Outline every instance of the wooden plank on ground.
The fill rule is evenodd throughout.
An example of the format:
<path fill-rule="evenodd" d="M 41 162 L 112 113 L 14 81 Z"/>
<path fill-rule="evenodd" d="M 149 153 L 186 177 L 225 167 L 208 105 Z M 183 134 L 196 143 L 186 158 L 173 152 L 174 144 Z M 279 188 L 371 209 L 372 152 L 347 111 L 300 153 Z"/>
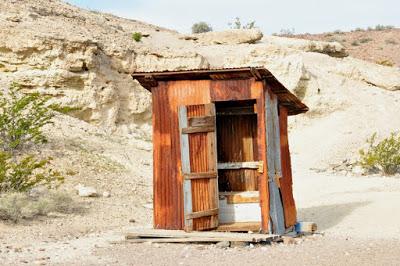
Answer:
<path fill-rule="evenodd" d="M 195 232 L 197 231 L 190 232 L 186 232 L 178 230 L 171 230 L 149 229 L 133 229 L 125 235 L 125 239 L 131 239 L 135 240 L 140 239 L 164 239 L 168 238 L 177 239 L 187 238 L 191 239 L 200 238 L 212 238 L 215 242 L 224 241 L 236 241 L 255 242 L 259 242 L 275 240 L 280 237 L 276 235 L 267 234 L 251 233 L 241 233 L 223 232 L 209 231 Z"/>

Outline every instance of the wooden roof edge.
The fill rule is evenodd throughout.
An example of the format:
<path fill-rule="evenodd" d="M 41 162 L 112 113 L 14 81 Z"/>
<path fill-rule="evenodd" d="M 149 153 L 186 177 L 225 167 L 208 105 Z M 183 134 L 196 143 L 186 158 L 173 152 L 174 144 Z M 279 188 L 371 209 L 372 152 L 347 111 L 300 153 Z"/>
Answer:
<path fill-rule="evenodd" d="M 289 115 L 294 115 L 307 112 L 310 109 L 303 103 L 278 80 L 270 71 L 263 67 L 256 67 L 226 68 L 220 69 L 197 69 L 173 71 L 149 72 L 138 72 L 132 74 L 132 78 L 137 80 L 143 87 L 151 92 L 151 88 L 158 86 L 158 81 L 181 80 L 194 80 L 203 79 L 220 80 L 229 79 L 229 77 L 221 77 L 217 75 L 230 75 L 234 78 L 249 78 L 253 77 L 257 80 L 264 80 L 268 83 L 272 83 L 271 89 L 278 97 L 281 104 L 285 104 L 287 106 Z"/>

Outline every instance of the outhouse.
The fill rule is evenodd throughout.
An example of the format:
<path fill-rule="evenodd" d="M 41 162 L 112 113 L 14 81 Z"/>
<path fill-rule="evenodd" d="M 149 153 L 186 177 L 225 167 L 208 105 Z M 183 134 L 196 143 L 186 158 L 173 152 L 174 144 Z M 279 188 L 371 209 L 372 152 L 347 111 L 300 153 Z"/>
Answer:
<path fill-rule="evenodd" d="M 267 233 L 282 234 L 292 230 L 296 222 L 296 209 L 292 191 L 292 176 L 288 138 L 287 117 L 308 111 L 308 107 L 278 81 L 267 69 L 260 67 L 252 68 L 243 68 L 135 73 L 131 76 L 152 93 L 153 155 L 154 228 L 160 229 L 207 230 L 242 231 L 252 230 Z"/>

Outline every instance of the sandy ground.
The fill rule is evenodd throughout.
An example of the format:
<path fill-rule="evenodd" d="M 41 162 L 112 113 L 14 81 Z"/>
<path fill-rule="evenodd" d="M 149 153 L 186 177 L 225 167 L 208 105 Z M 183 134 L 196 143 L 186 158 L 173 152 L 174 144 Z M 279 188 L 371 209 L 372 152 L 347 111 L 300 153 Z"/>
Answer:
<path fill-rule="evenodd" d="M 398 212 L 398 204 L 400 200 L 400 179 L 379 177 L 351 177 L 321 174 L 310 172 L 295 172 L 295 194 L 300 220 L 317 222 L 322 235 L 304 237 L 298 240 L 297 244 L 276 244 L 260 246 L 222 249 L 212 245 L 150 244 L 111 244 L 112 241 L 122 240 L 124 232 L 133 226 L 138 227 L 149 226 L 151 222 L 151 210 L 142 206 L 134 208 L 124 208 L 124 201 L 118 198 L 90 199 L 97 208 L 85 214 L 71 217 L 51 219 L 47 218 L 43 220 L 16 226 L 0 224 L 0 260 L 3 265 L 23 265 L 27 264 L 52 265 L 204 265 L 212 263 L 218 265 L 263 265 L 268 264 L 281 265 L 397 265 L 400 252 L 400 216 Z M 120 216 L 110 210 L 108 214 L 113 217 L 114 222 L 107 225 L 99 215 L 110 205 L 119 205 Z M 128 221 L 129 214 L 139 221 L 133 224 Z"/>

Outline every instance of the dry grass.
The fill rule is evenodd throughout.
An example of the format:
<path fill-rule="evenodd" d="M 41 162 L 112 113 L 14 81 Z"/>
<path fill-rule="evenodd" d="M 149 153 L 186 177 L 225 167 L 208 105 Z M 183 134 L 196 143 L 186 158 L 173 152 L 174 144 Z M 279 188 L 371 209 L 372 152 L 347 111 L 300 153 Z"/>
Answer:
<path fill-rule="evenodd" d="M 14 223 L 18 223 L 22 220 L 31 220 L 40 216 L 46 216 L 51 213 L 68 214 L 82 211 L 82 209 L 66 192 L 54 191 L 50 192 L 46 191 L 45 193 L 40 193 L 36 195 L 31 195 L 27 193 L 20 193 L 16 192 L 10 193 L 6 193 L 0 196 L 0 220 L 10 221 Z"/>

